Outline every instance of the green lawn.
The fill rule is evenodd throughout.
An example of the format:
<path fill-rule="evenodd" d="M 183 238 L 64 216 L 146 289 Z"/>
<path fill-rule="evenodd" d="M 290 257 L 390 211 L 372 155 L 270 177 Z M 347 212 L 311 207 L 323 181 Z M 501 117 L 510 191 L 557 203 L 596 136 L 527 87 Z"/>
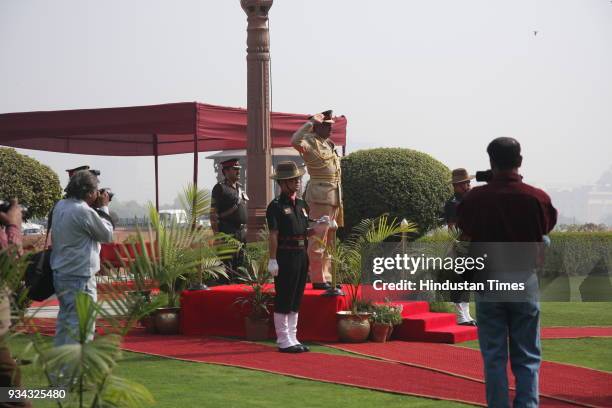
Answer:
<path fill-rule="evenodd" d="M 178 361 L 125 352 L 116 374 L 144 384 L 157 399 L 156 407 L 266 407 L 329 407 L 346 405 L 349 400 L 352 407 L 403 407 L 408 405 L 416 407 L 462 407 L 462 404 L 411 397 L 287 377 L 244 369 Z M 546 360 L 562 362 L 603 370 L 612 371 L 612 339 L 543 340 L 543 355 Z M 547 326 L 569 326 L 612 325 L 612 303 L 542 303 L 542 325 Z M 24 366 L 22 374 L 25 385 L 30 388 L 46 384 L 34 372 L 31 366 Z M 313 345 L 313 351 L 337 354 L 349 354 L 331 348 Z M 14 354 L 23 349 L 26 340 L 17 338 L 12 343 Z M 48 402 L 35 404 L 36 407 L 51 407 L 57 405 Z M 467 347 L 478 348 L 477 341 L 461 344 Z M 274 347 L 273 342 L 269 341 L 263 343 Z"/>
<path fill-rule="evenodd" d="M 612 326 L 612 302 L 541 302 L 541 323 L 542 327 L 560 326 Z M 470 303 L 470 314 L 475 318 L 476 316 L 474 303 Z"/>
<path fill-rule="evenodd" d="M 585 338 L 583 339 L 556 339 L 542 340 L 542 352 L 544 360 L 571 364 L 601 370 L 612 372 L 612 338 Z M 460 346 L 478 349 L 478 340 L 459 344 Z"/>
<path fill-rule="evenodd" d="M 612 302 L 541 302 L 541 325 L 544 327 L 557 326 L 612 326 Z"/>

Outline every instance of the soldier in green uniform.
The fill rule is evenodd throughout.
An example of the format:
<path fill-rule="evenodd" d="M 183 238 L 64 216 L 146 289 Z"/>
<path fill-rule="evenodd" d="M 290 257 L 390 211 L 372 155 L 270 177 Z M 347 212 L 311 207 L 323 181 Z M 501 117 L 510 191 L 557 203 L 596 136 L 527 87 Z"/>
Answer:
<path fill-rule="evenodd" d="M 278 348 L 279 352 L 298 353 L 309 351 L 308 347 L 299 343 L 297 336 L 298 313 L 305 286 L 308 273 L 307 239 L 308 223 L 308 207 L 305 201 L 297 197 L 296 193 L 299 181 L 304 172 L 294 162 L 288 161 L 279 163 L 272 178 L 278 181 L 282 193 L 268 205 L 266 215 L 269 232 L 269 259 L 268 270 L 274 278 L 275 292 L 274 319 Z"/>
<path fill-rule="evenodd" d="M 211 227 L 215 233 L 224 233 L 233 237 L 244 244 L 246 244 L 247 227 L 247 207 L 248 197 L 239 182 L 241 167 L 238 158 L 232 158 L 221 162 L 222 170 L 224 176 L 224 180 L 216 184 L 212 191 L 210 214 Z M 236 253 L 230 260 L 225 261 L 226 265 L 230 270 L 230 276 L 243 261 L 243 250 L 239 249 Z"/>

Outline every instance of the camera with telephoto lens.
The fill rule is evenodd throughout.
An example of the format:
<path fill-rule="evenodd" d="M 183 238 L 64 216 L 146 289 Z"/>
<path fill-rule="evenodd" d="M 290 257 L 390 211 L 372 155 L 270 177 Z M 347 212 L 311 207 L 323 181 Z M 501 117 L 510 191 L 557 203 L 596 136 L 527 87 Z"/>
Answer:
<path fill-rule="evenodd" d="M 484 182 L 489 183 L 491 180 L 493 175 L 492 170 L 488 170 L 484 171 L 477 171 L 475 175 L 475 178 L 477 182 Z"/>
<path fill-rule="evenodd" d="M 109 197 L 109 201 L 112 201 L 113 196 L 114 198 L 114 193 L 112 192 L 110 188 L 103 188 L 99 190 L 99 193 L 102 194 L 105 192 L 107 193 Z"/>
<path fill-rule="evenodd" d="M 11 205 L 10 201 L 6 200 L 0 200 L 0 212 L 4 212 L 4 213 L 8 212 L 11 206 Z M 22 219 L 26 220 L 27 219 L 29 218 L 28 208 L 24 205 L 20 205 L 22 212 Z"/>

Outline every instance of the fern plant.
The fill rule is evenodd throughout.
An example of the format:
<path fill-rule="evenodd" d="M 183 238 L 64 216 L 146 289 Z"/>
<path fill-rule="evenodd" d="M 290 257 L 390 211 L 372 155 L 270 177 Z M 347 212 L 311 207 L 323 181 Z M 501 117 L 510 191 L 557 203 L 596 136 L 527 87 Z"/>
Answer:
<path fill-rule="evenodd" d="M 33 353 L 32 360 L 34 365 L 46 378 L 50 385 L 67 388 L 67 399 L 56 401 L 59 408 L 82 407 L 101 408 L 106 407 L 137 408 L 150 406 L 155 403 L 152 394 L 142 385 L 115 375 L 114 372 L 121 358 L 120 341 L 135 320 L 148 311 L 144 305 L 134 305 L 132 297 L 115 295 L 110 301 L 96 303 L 86 294 L 81 292 L 76 295 L 75 305 L 78 318 L 78 324 L 73 333 L 74 343 L 55 347 L 49 342 L 44 341 L 40 335 L 34 335 L 23 353 L 28 356 Z M 103 317 L 110 325 L 112 333 L 97 336 L 90 341 L 91 332 L 96 321 Z M 114 304 L 112 311 L 126 311 L 128 315 L 117 315 L 103 305 Z M 153 303 L 150 308 L 156 307 Z"/>

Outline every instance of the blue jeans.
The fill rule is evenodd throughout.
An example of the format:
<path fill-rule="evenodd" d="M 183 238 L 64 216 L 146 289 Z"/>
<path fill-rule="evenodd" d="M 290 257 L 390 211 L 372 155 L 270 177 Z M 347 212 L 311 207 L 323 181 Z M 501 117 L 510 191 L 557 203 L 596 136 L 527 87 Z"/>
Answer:
<path fill-rule="evenodd" d="M 92 298 L 94 302 L 97 300 L 97 293 L 95 277 L 87 278 L 71 277 L 61 278 L 54 274 L 54 285 L 56 294 L 59 300 L 59 311 L 56 326 L 56 332 L 54 340 L 54 345 L 59 346 L 67 344 L 73 344 L 78 342 L 78 335 L 79 325 L 75 301 L 77 292 L 83 292 Z M 95 328 L 95 323 L 87 336 L 87 340 L 93 340 Z"/>
<path fill-rule="evenodd" d="M 498 302 L 484 301 L 476 296 L 478 331 L 481 352 L 483 357 L 486 386 L 486 395 L 488 406 L 494 408 L 510 408 L 507 373 L 508 351 L 510 356 L 511 368 L 515 378 L 516 386 L 516 394 L 513 406 L 516 408 L 537 407 L 539 402 L 538 377 L 541 358 L 540 329 L 539 325 L 540 315 L 540 307 L 538 301 L 520 302 Z"/>

